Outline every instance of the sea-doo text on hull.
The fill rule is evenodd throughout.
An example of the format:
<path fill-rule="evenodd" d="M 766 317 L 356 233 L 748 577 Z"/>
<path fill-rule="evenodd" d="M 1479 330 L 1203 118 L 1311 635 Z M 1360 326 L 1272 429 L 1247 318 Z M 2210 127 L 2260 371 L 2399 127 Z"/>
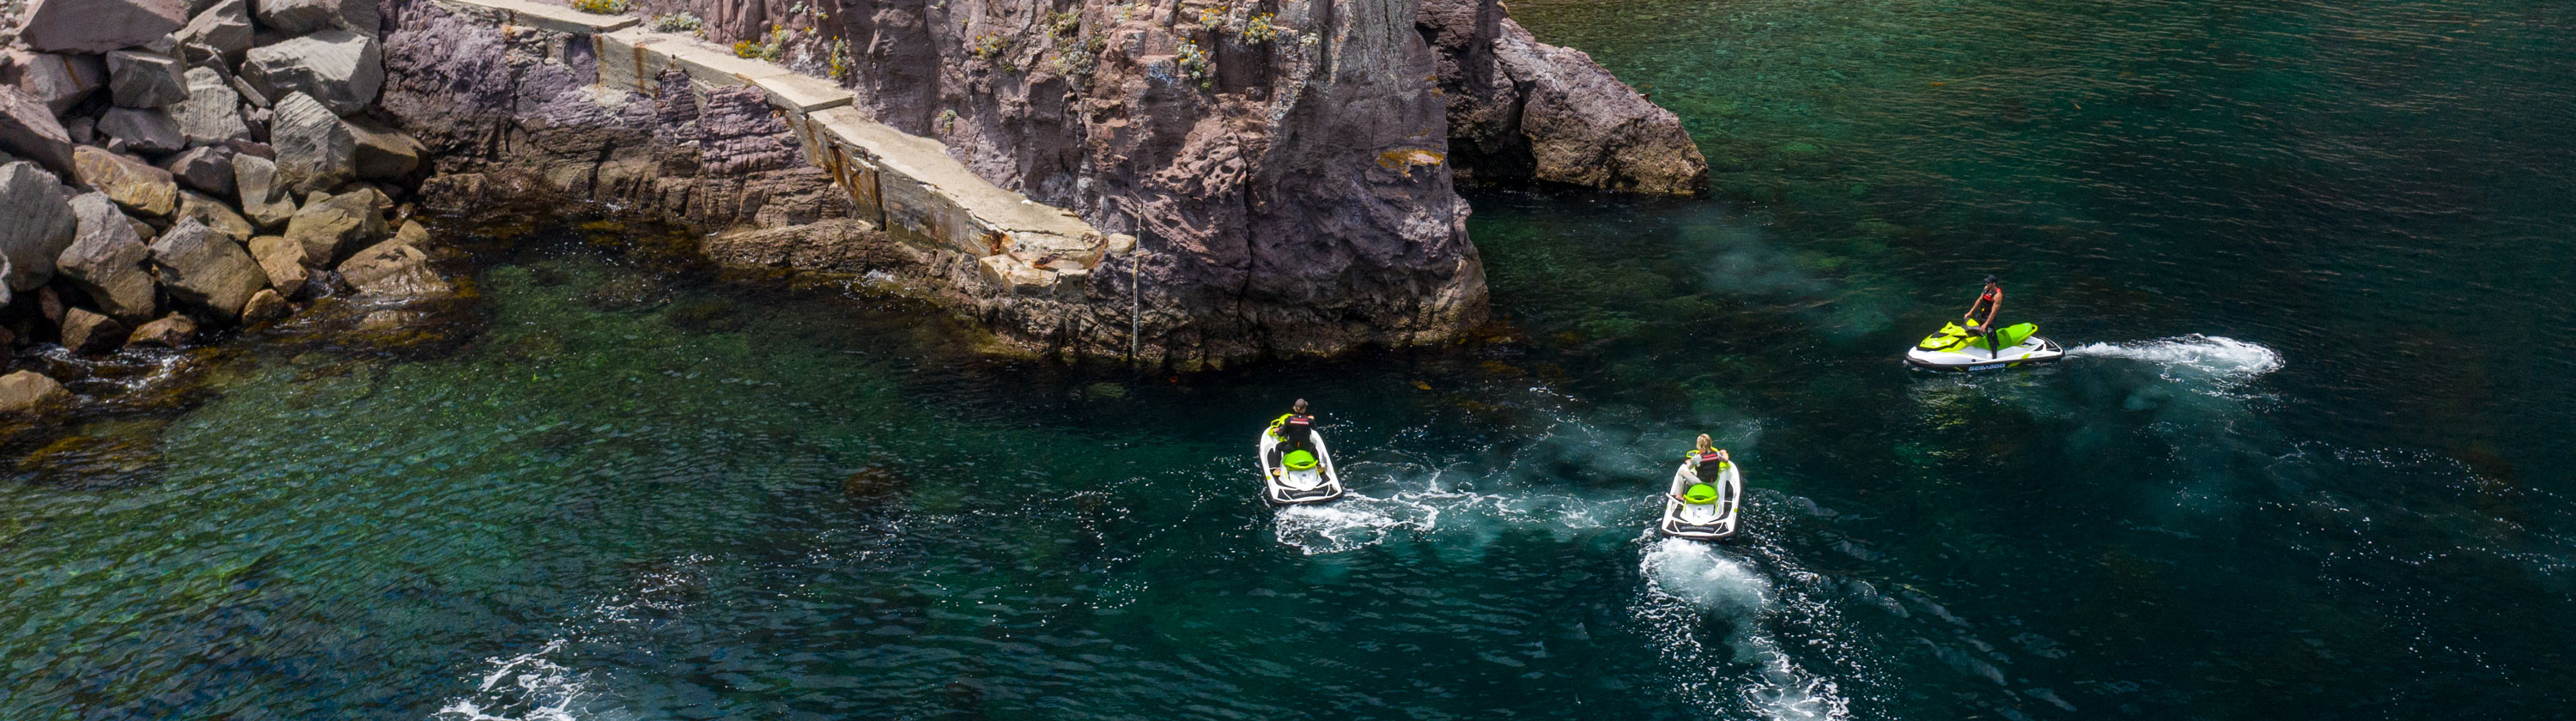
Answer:
<path fill-rule="evenodd" d="M 1261 434 L 1257 449 L 1256 462 L 1265 479 L 1265 497 L 1273 504 L 1300 504 L 1328 501 L 1343 496 L 1344 490 L 1320 432 L 1308 432 L 1308 449 L 1283 450 L 1284 441 L 1266 431 Z"/>
<path fill-rule="evenodd" d="M 1988 338 L 1971 333 L 1957 323 L 1951 323 L 1922 341 L 1905 355 L 1907 363 L 1918 368 L 1939 371 L 1976 371 L 1995 370 L 2054 362 L 2066 355 L 2056 342 L 2035 336 L 2035 324 L 2025 323 L 1998 329 Z M 2002 347 L 1999 351 L 1988 345 L 1989 341 Z"/>

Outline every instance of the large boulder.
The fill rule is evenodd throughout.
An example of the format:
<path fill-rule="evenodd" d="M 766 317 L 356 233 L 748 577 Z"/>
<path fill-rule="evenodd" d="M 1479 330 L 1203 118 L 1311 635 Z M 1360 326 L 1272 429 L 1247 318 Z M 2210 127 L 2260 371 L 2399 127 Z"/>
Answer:
<path fill-rule="evenodd" d="M 166 56 L 133 50 L 121 50 L 107 53 L 106 60 L 112 103 L 127 108 L 158 108 L 180 102 L 188 97 L 188 90 L 179 61 Z"/>
<path fill-rule="evenodd" d="M 190 219 L 181 221 L 150 245 L 150 263 L 156 270 L 163 288 L 177 301 L 227 320 L 238 319 L 251 296 L 267 286 L 266 276 L 257 263 L 240 244 Z"/>
<path fill-rule="evenodd" d="M 183 0 L 33 0 L 21 18 L 19 42 L 36 50 L 50 52 L 100 53 L 127 47 L 147 45 L 180 28 L 186 20 L 187 2 Z"/>
<path fill-rule="evenodd" d="M 176 210 L 178 189 L 175 182 L 168 172 L 133 158 L 91 146 L 80 146 L 74 150 L 75 177 L 83 184 L 106 194 L 120 206 L 131 212 L 148 217 L 167 217 Z"/>
<path fill-rule="evenodd" d="M 32 163 L 20 161 L 0 165 L 0 253 L 10 261 L 5 284 L 14 291 L 30 290 L 44 285 L 54 273 L 55 259 L 73 241 L 76 219 L 65 188 L 52 174 Z"/>
<path fill-rule="evenodd" d="M 236 197 L 237 182 L 233 165 L 234 151 L 228 147 L 218 145 L 191 149 L 174 157 L 164 166 L 181 186 L 219 198 L 230 199 Z"/>
<path fill-rule="evenodd" d="M 108 77 L 106 66 L 98 56 L 42 53 L 13 48 L 6 51 L 5 82 L 33 97 L 57 115 L 68 111 L 105 83 Z"/>
<path fill-rule="evenodd" d="M 354 176 L 355 134 L 338 115 L 310 96 L 299 92 L 287 95 L 277 103 L 271 122 L 271 144 L 277 152 L 278 177 L 288 189 L 299 194 L 308 194 L 337 187 Z"/>
<path fill-rule="evenodd" d="M 242 315 L 242 323 L 256 323 L 283 317 L 288 314 L 290 308 L 284 295 L 273 287 L 256 292 L 245 305 Z"/>
<path fill-rule="evenodd" d="M 380 32 L 380 17 L 375 0 L 259 0 L 257 14 L 261 24 L 288 33 L 307 33 L 328 28 L 338 28 L 371 35 Z"/>
<path fill-rule="evenodd" d="M 261 228 L 275 228 L 289 221 L 297 209 L 292 196 L 277 178 L 277 167 L 272 160 L 254 155 L 244 154 L 235 157 L 232 162 L 236 190 L 239 206 L 248 218 Z"/>
<path fill-rule="evenodd" d="M 163 109 L 109 108 L 98 121 L 97 131 L 125 141 L 127 148 L 140 153 L 159 154 L 172 153 L 187 147 L 187 140 L 179 121 Z"/>
<path fill-rule="evenodd" d="M 380 43 L 373 37 L 335 28 L 249 50 L 239 73 L 264 96 L 275 99 L 296 92 L 305 93 L 339 115 L 348 115 L 362 110 L 375 99 L 385 79 Z"/>
<path fill-rule="evenodd" d="M 255 229 L 252 224 L 222 201 L 202 194 L 188 191 L 180 191 L 181 198 L 176 217 L 183 219 L 194 219 L 213 231 L 224 235 L 238 242 L 245 242 L 253 236 Z"/>
<path fill-rule="evenodd" d="M 284 237 L 302 246 L 308 267 L 325 267 L 364 243 L 384 236 L 387 230 L 385 221 L 370 193 L 345 193 L 340 195 L 318 194 L 311 197 L 289 222 Z"/>
<path fill-rule="evenodd" d="M 229 82 L 213 69 L 204 67 L 190 68 L 184 75 L 188 90 L 188 97 L 171 109 L 177 119 L 189 145 L 196 146 L 220 144 L 235 140 L 249 141 L 251 134 L 240 107 L 242 99 Z"/>
<path fill-rule="evenodd" d="M 0 377 L 0 411 L 11 412 L 23 412 L 71 402 L 75 397 L 70 391 L 50 377 L 31 371 L 22 370 Z"/>
<path fill-rule="evenodd" d="M 1416 26 L 1434 52 L 1440 89 L 1447 106 L 1450 162 L 1463 177 L 1544 181 L 1654 194 L 1694 194 L 1706 188 L 1706 162 L 1675 114 L 1657 106 L 1580 51 L 1541 43 L 1509 16 L 1500 0 L 1423 0 L 1417 4 Z"/>
<path fill-rule="evenodd" d="M 70 204 L 77 219 L 76 239 L 56 257 L 57 272 L 97 303 L 106 314 L 128 324 L 147 322 L 157 311 L 154 281 L 145 266 L 149 251 L 129 218 L 103 193 L 92 192 L 72 198 Z"/>
<path fill-rule="evenodd" d="M 130 330 L 111 317 L 82 308 L 69 308 L 61 325 L 61 345 L 77 354 L 91 355 L 112 351 L 123 344 Z"/>
<path fill-rule="evenodd" d="M 355 174 L 361 178 L 375 180 L 399 180 L 407 177 L 420 167 L 425 150 L 422 144 L 408 135 L 365 117 L 352 117 L 347 120 L 356 141 L 354 160 Z"/>
<path fill-rule="evenodd" d="M 185 315 L 174 312 L 156 320 L 146 323 L 134 331 L 127 339 L 128 346 L 154 346 L 168 348 L 180 348 L 193 341 L 198 331 L 198 323 Z"/>
<path fill-rule="evenodd" d="M 290 296 L 302 291 L 310 276 L 311 267 L 319 263 L 306 263 L 302 244 L 280 236 L 256 236 L 248 243 L 248 248 L 275 289 Z"/>
<path fill-rule="evenodd" d="M 57 172 L 71 172 L 74 168 L 72 145 L 67 133 L 51 112 L 33 98 L 14 88 L 0 86 L 0 150 L 36 161 Z"/>
<path fill-rule="evenodd" d="M 182 28 L 176 36 L 185 60 L 192 64 L 218 59 L 228 67 L 238 63 L 254 41 L 254 29 L 247 0 L 221 0 L 201 11 Z"/>
<path fill-rule="evenodd" d="M 339 266 L 338 271 L 351 286 L 366 294 L 382 296 L 407 296 L 444 294 L 454 291 L 452 287 L 429 268 L 427 254 L 400 240 L 388 240 L 358 252 Z"/>

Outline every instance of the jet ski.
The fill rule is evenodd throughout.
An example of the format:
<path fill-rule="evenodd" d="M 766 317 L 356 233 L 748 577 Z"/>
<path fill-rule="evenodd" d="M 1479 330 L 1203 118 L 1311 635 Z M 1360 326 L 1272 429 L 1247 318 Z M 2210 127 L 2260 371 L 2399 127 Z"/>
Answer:
<path fill-rule="evenodd" d="M 1266 431 L 1261 434 L 1257 449 L 1257 465 L 1264 477 L 1266 486 L 1265 497 L 1273 504 L 1301 504 L 1327 501 L 1343 496 L 1344 489 L 1331 460 L 1327 446 L 1320 432 L 1308 432 L 1310 448 L 1282 451 L 1283 440 Z"/>
<path fill-rule="evenodd" d="M 1948 323 L 1939 331 L 1927 337 L 1907 353 L 1906 362 L 1914 367 L 1938 371 L 1985 371 L 2054 362 L 2066 356 L 2064 350 L 2055 342 L 2035 336 L 2036 326 L 2030 323 L 2017 324 L 1996 330 L 1991 339 L 1973 334 L 1957 323 Z M 2001 347 L 1999 351 L 1988 345 L 1990 340 Z"/>
<path fill-rule="evenodd" d="M 1705 540 L 1720 540 L 1733 536 L 1739 528 L 1742 485 L 1740 465 L 1729 461 L 1715 482 L 1704 482 L 1698 475 L 1695 462 L 1686 460 L 1674 475 L 1669 492 L 1665 499 L 1665 510 L 1658 528 L 1665 535 L 1682 538 Z"/>

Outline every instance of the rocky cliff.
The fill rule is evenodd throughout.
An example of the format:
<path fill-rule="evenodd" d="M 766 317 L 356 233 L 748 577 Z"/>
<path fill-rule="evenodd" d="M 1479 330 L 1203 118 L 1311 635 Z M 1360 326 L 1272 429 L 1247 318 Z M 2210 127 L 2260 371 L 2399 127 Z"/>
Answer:
<path fill-rule="evenodd" d="M 1418 26 L 1439 57 L 1439 85 L 1446 99 L 1453 162 L 1462 175 L 1499 180 L 1530 180 L 1658 194 L 1697 194 L 1707 189 L 1707 163 L 1675 114 L 1648 101 L 1581 51 L 1543 44 L 1508 16 L 1499 0 L 1421 0 Z"/>

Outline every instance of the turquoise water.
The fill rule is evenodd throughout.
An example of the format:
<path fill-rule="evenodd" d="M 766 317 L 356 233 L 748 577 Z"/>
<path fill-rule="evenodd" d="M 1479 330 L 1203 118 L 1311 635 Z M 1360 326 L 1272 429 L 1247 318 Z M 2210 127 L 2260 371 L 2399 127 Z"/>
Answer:
<path fill-rule="evenodd" d="M 978 358 L 938 314 L 858 284 L 720 275 L 669 256 L 654 236 L 570 222 L 483 243 L 471 304 L 442 310 L 440 333 L 360 342 L 338 330 L 354 313 L 316 313 L 226 356 L 136 356 L 81 370 L 87 391 L 169 373 L 212 390 L 93 413 L 73 435 L 19 434 L 0 492 L 0 719 L 1570 718 L 2554 718 L 2576 690 L 2576 502 L 2571 502 L 2569 264 L 2576 84 L 2564 5 L 1752 2 L 1513 5 L 1540 37 L 1584 48 L 1682 114 L 1719 166 L 1710 200 L 1635 200 L 1502 187 L 1476 190 L 1473 226 L 1504 322 L 1481 344 L 1178 377 Z M 2012 290 L 2008 309 L 2077 353 L 2052 369 L 1969 378 L 1912 373 L 1893 359 L 2000 269 Z M 1713 547 L 1646 535 L 1667 464 L 1702 431 L 1734 450 L 1752 486 L 1747 537 Z M 1249 456 L 1258 427 L 1298 396 L 1317 403 L 1354 496 L 1325 507 L 1277 510 L 1259 502 Z"/>

